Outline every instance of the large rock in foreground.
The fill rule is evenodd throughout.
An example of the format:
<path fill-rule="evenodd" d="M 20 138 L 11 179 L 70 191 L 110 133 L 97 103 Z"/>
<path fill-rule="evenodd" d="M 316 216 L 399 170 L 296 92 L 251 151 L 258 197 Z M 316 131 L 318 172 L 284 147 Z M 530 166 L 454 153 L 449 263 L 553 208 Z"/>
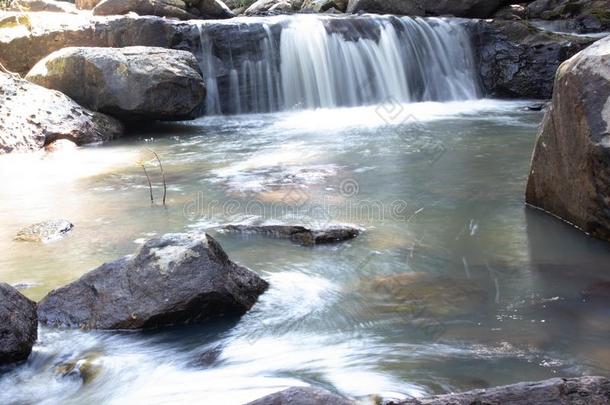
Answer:
<path fill-rule="evenodd" d="M 587 233 L 610 241 L 610 37 L 596 43 L 560 66 L 556 79 L 552 104 L 544 118 L 533 155 L 530 174 L 526 192 L 526 202 L 551 213 L 577 226 Z"/>
<path fill-rule="evenodd" d="M 605 405 L 610 404 L 610 381 L 602 377 L 583 377 L 567 379 L 556 378 L 534 383 L 521 383 L 488 389 L 476 390 L 458 394 L 441 395 L 424 399 L 415 399 L 402 402 L 399 405 L 470 405 L 474 404 L 497 405 L 528 405 L 532 404 L 543 405 L 569 404 L 574 405 Z"/>
<path fill-rule="evenodd" d="M 33 346 L 37 338 L 37 324 L 36 303 L 28 299 L 12 287 L 4 283 L 0 283 L 0 365 L 26 360 L 30 355 Z"/>
<path fill-rule="evenodd" d="M 56 91 L 49 90 L 14 76 L 0 72 L 0 153 L 34 151 L 58 139 L 67 139 L 79 145 L 104 141 L 119 137 L 123 132 L 123 127 L 119 122 L 108 116 L 90 111 L 82 107 L 66 96 Z"/>
<path fill-rule="evenodd" d="M 352 405 L 354 402 L 325 390 L 313 387 L 292 387 L 277 393 L 274 393 L 249 403 L 246 405 Z"/>
<path fill-rule="evenodd" d="M 196 59 L 191 52 L 152 47 L 96 48 L 70 47 L 53 53 L 36 64 L 28 74 L 26 79 L 42 86 L 60 91 L 86 107 L 127 120 L 180 120 L 197 118 L 205 100 L 205 85 Z"/>
<path fill-rule="evenodd" d="M 159 327 L 165 325 L 200 322 L 226 315 L 242 315 L 254 305 L 259 295 L 267 289 L 268 284 L 253 272 L 232 262 L 217 242 L 209 235 L 169 234 L 146 242 L 137 253 L 103 265 L 70 284 L 51 292 L 39 303 L 38 314 L 41 323 L 52 326 L 91 329 L 135 329 Z"/>

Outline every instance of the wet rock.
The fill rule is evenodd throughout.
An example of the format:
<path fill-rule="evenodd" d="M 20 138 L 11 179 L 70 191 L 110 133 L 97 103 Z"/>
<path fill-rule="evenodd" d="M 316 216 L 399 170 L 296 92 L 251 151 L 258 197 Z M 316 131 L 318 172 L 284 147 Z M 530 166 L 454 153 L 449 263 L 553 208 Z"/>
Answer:
<path fill-rule="evenodd" d="M 457 394 L 442 395 L 421 399 L 413 399 L 402 402 L 389 404 L 406 405 L 471 405 L 475 404 L 498 405 L 561 404 L 584 405 L 606 405 L 610 403 L 610 381 L 602 377 L 581 377 L 579 378 L 556 378 L 538 382 L 527 382 L 511 385 L 486 389 L 475 390 Z"/>
<path fill-rule="evenodd" d="M 494 14 L 493 19 L 515 20 L 521 20 L 527 18 L 527 9 L 525 4 L 511 4 L 502 8 Z"/>
<path fill-rule="evenodd" d="M 173 120 L 192 119 L 199 116 L 205 97 L 205 85 L 196 59 L 191 52 L 152 47 L 99 48 L 80 48 L 74 47 L 56 51 L 35 65 L 26 77 L 27 80 L 48 88 L 60 91 L 81 104 L 93 110 L 107 113 L 125 120 Z"/>
<path fill-rule="evenodd" d="M 594 39 L 568 35 L 556 34 L 536 28 L 524 21 L 490 21 L 482 20 L 474 23 L 466 23 L 473 30 L 473 43 L 479 68 L 479 73 L 487 95 L 497 97 L 547 99 L 551 97 L 555 74 L 560 64 L 591 44 Z"/>
<path fill-rule="evenodd" d="M 410 316 L 414 320 L 428 318 L 452 318 L 476 313 L 488 303 L 488 297 L 486 291 L 472 281 L 464 279 L 442 278 L 436 278 L 420 272 L 409 272 L 377 277 L 365 281 L 358 289 L 370 305 L 377 307 L 379 311 L 390 313 L 402 313 Z"/>
<path fill-rule="evenodd" d="M 36 303 L 28 299 L 8 284 L 0 283 L 0 365 L 12 363 L 28 359 L 37 338 L 37 326 Z"/>
<path fill-rule="evenodd" d="M 220 0 L 200 0 L 199 2 L 193 5 L 198 12 L 200 16 L 204 18 L 215 19 L 225 19 L 234 17 L 235 15 L 229 8 L 225 3 Z"/>
<path fill-rule="evenodd" d="M 269 395 L 249 403 L 246 405 L 351 405 L 356 403 L 343 397 L 319 388 L 309 387 L 292 387 L 280 392 Z"/>
<path fill-rule="evenodd" d="M 325 12 L 330 12 L 334 9 L 335 11 L 342 12 L 346 12 L 348 0 L 305 0 L 301 9 L 303 11 L 312 11 L 320 13 Z"/>
<path fill-rule="evenodd" d="M 610 37 L 600 41 L 561 65 L 556 78 L 552 104 L 546 113 L 535 146 L 526 193 L 526 202 L 557 216 L 598 238 L 610 240 L 610 212 L 608 208 L 610 201 L 610 136 L 609 132 L 610 112 Z"/>
<path fill-rule="evenodd" d="M 106 141 L 120 136 L 123 131 L 122 125 L 113 118 L 87 110 L 59 92 L 49 90 L 33 84 L 14 76 L 0 72 L 0 154 L 14 152 L 34 151 L 58 139 L 67 139 L 79 145 L 89 143 Z"/>
<path fill-rule="evenodd" d="M 363 231 L 353 226 L 343 225 L 335 225 L 317 229 L 311 229 L 303 226 L 295 225 L 228 225 L 221 228 L 222 231 L 227 232 L 250 234 L 260 234 L 276 238 L 284 239 L 288 239 L 296 243 L 306 246 L 311 246 L 323 244 L 337 243 L 355 238 Z"/>
<path fill-rule="evenodd" d="M 89 352 L 91 353 L 86 353 L 76 359 L 70 360 L 56 365 L 54 369 L 56 374 L 62 377 L 68 377 L 81 379 L 83 383 L 87 384 L 93 381 L 100 373 L 102 369 L 102 354 L 98 352 Z"/>
<path fill-rule="evenodd" d="M 74 225 L 70 221 L 63 219 L 54 219 L 34 224 L 23 229 L 18 232 L 15 237 L 15 240 L 19 241 L 36 242 L 50 242 L 62 238 L 73 229 Z"/>
<path fill-rule="evenodd" d="M 201 322 L 223 316 L 240 315 L 248 311 L 269 285 L 253 272 L 232 262 L 216 241 L 208 235 L 182 234 L 169 234 L 145 243 L 136 254 L 105 264 L 86 274 L 76 281 L 49 293 L 39 304 L 38 311 L 40 322 L 49 326 L 91 329 L 131 329 L 152 328 L 166 325 Z"/>

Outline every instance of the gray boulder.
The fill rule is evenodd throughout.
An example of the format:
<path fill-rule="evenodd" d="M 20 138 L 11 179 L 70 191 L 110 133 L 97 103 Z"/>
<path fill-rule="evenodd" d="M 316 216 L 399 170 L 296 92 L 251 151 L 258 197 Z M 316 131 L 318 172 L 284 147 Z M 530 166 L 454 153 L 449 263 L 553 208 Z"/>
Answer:
<path fill-rule="evenodd" d="M 15 240 L 33 242 L 47 242 L 60 239 L 73 229 L 74 225 L 70 221 L 63 219 L 55 219 L 33 224 L 19 231 L 15 236 Z"/>
<path fill-rule="evenodd" d="M 422 16 L 425 14 L 425 10 L 419 2 L 408 0 L 349 0 L 346 12 L 351 13 L 357 13 L 362 12 L 366 13 L 387 14 L 418 16 Z"/>
<path fill-rule="evenodd" d="M 556 378 L 543 381 L 530 383 L 526 382 L 517 384 L 487 389 L 475 390 L 463 393 L 443 395 L 422 399 L 414 399 L 401 402 L 398 405 L 471 405 L 475 404 L 496 405 L 528 405 L 532 404 L 543 405 L 557 405 L 561 404 L 580 405 L 610 405 L 610 381 L 602 377 L 581 377 L 579 378 Z"/>
<path fill-rule="evenodd" d="M 121 15 L 133 12 L 139 15 L 148 15 L 175 18 L 185 20 L 196 18 L 196 16 L 188 12 L 186 4 L 183 0 L 101 0 L 93 9 L 93 15 L 99 16 L 114 15 Z"/>
<path fill-rule="evenodd" d="M 356 403 L 345 398 L 322 389 L 311 387 L 292 387 L 280 392 L 269 395 L 249 403 L 246 405 L 352 405 Z"/>
<path fill-rule="evenodd" d="M 245 15 L 256 15 L 279 14 L 291 14 L 299 11 L 303 2 L 300 0 L 258 0 L 248 7 L 244 12 Z"/>
<path fill-rule="evenodd" d="M 540 208 L 565 220 L 596 237 L 610 241 L 610 134 L 610 38 L 601 40 L 561 65 L 556 77 L 552 103 L 545 115 L 535 146 L 526 193 L 526 203 Z"/>
<path fill-rule="evenodd" d="M 191 52 L 150 47 L 104 48 L 83 48 L 73 47 L 60 50 L 51 54 L 35 65 L 25 78 L 31 82 L 60 91 L 81 104 L 93 110 L 107 113 L 125 120 L 180 120 L 197 118 L 205 100 L 205 85 L 196 59 Z"/>
<path fill-rule="evenodd" d="M 36 303 L 28 299 L 8 284 L 0 283 L 0 365 L 12 363 L 28 359 L 37 338 L 37 324 Z"/>
<path fill-rule="evenodd" d="M 82 107 L 60 92 L 50 90 L 21 79 L 17 76 L 0 72 L 0 154 L 15 152 L 35 151 L 52 142 L 59 139 L 67 139 L 79 145 L 104 141 L 119 137 L 123 132 L 123 128 L 119 121 L 103 114 L 96 113 Z"/>
<path fill-rule="evenodd" d="M 207 19 L 225 19 L 235 17 L 235 15 L 229 8 L 225 3 L 220 0 L 201 0 L 194 6 L 198 11 L 200 16 Z"/>
<path fill-rule="evenodd" d="M 296 243 L 306 246 L 310 246 L 341 242 L 355 238 L 361 233 L 361 229 L 355 227 L 343 225 L 335 225 L 317 229 L 313 229 L 297 225 L 228 225 L 221 228 L 221 231 L 228 232 L 248 234 L 259 234 L 282 239 L 288 239 Z"/>
<path fill-rule="evenodd" d="M 249 310 L 268 287 L 267 283 L 251 271 L 232 262 L 216 241 L 208 235 L 180 234 L 169 234 L 162 237 L 150 240 L 143 245 L 136 254 L 105 264 L 86 274 L 76 281 L 51 292 L 38 305 L 38 315 L 41 323 L 51 326 L 60 327 L 107 330 L 152 328 L 166 325 L 201 322 L 227 315 L 241 315 Z"/>
<path fill-rule="evenodd" d="M 576 36 L 556 34 L 538 29 L 523 21 L 492 21 L 482 20 L 465 24 L 473 31 L 473 43 L 477 58 L 480 76 L 487 94 L 496 97 L 546 99 L 551 98 L 555 74 L 560 64 L 591 44 L 595 40 Z"/>

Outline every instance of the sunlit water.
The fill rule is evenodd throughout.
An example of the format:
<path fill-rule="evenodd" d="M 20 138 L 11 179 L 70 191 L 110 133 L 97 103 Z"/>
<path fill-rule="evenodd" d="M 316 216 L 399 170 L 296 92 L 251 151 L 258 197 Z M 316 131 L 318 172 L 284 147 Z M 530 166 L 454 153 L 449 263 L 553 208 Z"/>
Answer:
<path fill-rule="evenodd" d="M 560 376 L 591 374 L 610 375 L 610 308 L 606 299 L 589 297 L 582 292 L 610 281 L 610 249 L 550 217 L 524 207 L 523 195 L 534 138 L 542 113 L 523 110 L 527 103 L 483 101 L 419 104 L 200 119 L 186 124 L 166 124 L 132 139 L 50 155 L 17 155 L 0 157 L 0 280 L 28 287 L 21 291 L 35 300 L 102 263 L 133 252 L 143 240 L 168 232 L 206 230 L 217 238 L 233 260 L 251 268 L 272 284 L 253 309 L 241 319 L 141 333 L 80 332 L 43 329 L 29 361 L 0 374 L 0 403 L 162 403 L 199 402 L 239 404 L 293 385 L 318 385 L 355 398 L 416 396 Z M 214 228 L 220 224 L 259 220 L 280 223 L 303 222 L 307 224 L 352 223 L 366 228 L 364 235 L 348 243 L 310 248 L 256 236 L 243 237 L 219 233 Z M 69 218 L 76 229 L 64 239 L 48 244 L 17 243 L 11 239 L 22 226 L 53 217 Z M 390 276 L 403 273 L 426 274 L 434 280 L 422 309 L 403 304 L 401 288 Z M 88 383 L 55 374 L 55 366 L 63 361 L 79 359 L 91 352 L 99 354 L 100 373 Z M 168 181 L 167 208 L 161 207 L 161 179 L 152 162 L 148 165 L 157 203 L 151 207 L 145 177 L 135 161 L 150 158 L 147 148 L 153 148 L 162 158 Z"/>

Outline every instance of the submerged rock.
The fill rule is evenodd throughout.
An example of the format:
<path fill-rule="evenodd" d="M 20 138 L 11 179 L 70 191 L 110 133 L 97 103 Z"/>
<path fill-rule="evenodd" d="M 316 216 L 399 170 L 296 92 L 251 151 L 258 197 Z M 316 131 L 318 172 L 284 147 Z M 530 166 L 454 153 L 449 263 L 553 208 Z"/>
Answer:
<path fill-rule="evenodd" d="M 259 234 L 282 239 L 288 239 L 296 243 L 306 246 L 311 246 L 325 244 L 336 243 L 356 238 L 363 230 L 352 226 L 344 225 L 335 225 L 317 229 L 311 229 L 303 226 L 295 225 L 228 225 L 221 228 L 222 231 L 229 232 L 249 234 Z"/>
<path fill-rule="evenodd" d="M 526 193 L 526 202 L 570 222 L 589 234 L 610 241 L 610 131 L 610 38 L 605 38 L 561 65 L 556 78 L 552 103 L 545 115 L 535 146 Z"/>
<path fill-rule="evenodd" d="M 246 405 L 351 405 L 356 403 L 338 395 L 322 389 L 313 387 L 292 387 L 280 392 L 269 395 L 249 403 Z"/>
<path fill-rule="evenodd" d="M 91 329 L 133 329 L 150 328 L 174 324 L 201 322 L 213 318 L 232 315 L 240 315 L 248 311 L 269 285 L 249 269 L 233 263 L 215 240 L 207 235 L 181 234 L 169 234 L 145 243 L 136 254 L 105 264 L 86 274 L 76 281 L 49 293 L 39 304 L 38 311 L 40 322 L 49 326 Z"/>
<path fill-rule="evenodd" d="M 388 404 L 405 405 L 471 405 L 475 404 L 496 405 L 562 404 L 583 405 L 606 405 L 610 403 L 610 381 L 603 377 L 582 377 L 578 378 L 556 378 L 538 382 L 526 382 L 505 386 L 486 389 L 475 390 L 457 394 L 442 395 L 421 399 L 412 399 L 397 403 L 392 402 Z"/>
<path fill-rule="evenodd" d="M 96 111 L 104 112 L 128 120 L 171 120 L 192 119 L 198 116 L 205 98 L 205 86 L 196 58 L 189 52 L 153 47 L 97 48 L 82 48 L 75 47 L 63 49 L 53 53 L 35 65 L 25 78 L 31 82 L 62 92 L 83 105 Z"/>
<path fill-rule="evenodd" d="M 100 373 L 102 369 L 102 355 L 98 352 L 89 352 L 91 353 L 86 353 L 78 358 L 61 363 L 55 366 L 55 373 L 63 377 L 71 377 L 80 379 L 83 383 L 87 384 L 93 381 Z"/>
<path fill-rule="evenodd" d="M 108 116 L 85 109 L 63 94 L 49 90 L 14 76 L 0 72 L 0 153 L 34 151 L 58 139 L 67 139 L 79 145 L 84 144 L 104 141 L 118 137 L 123 133 L 123 127 L 119 122 Z"/>
<path fill-rule="evenodd" d="M 28 299 L 8 284 L 0 283 L 0 365 L 12 363 L 28 359 L 37 338 L 37 324 L 36 303 Z"/>
<path fill-rule="evenodd" d="M 31 225 L 19 231 L 16 235 L 14 239 L 18 241 L 37 242 L 48 242 L 62 238 L 73 229 L 74 225 L 70 221 L 63 219 L 54 219 Z"/>
<path fill-rule="evenodd" d="M 408 272 L 385 276 L 380 276 L 364 281 L 358 290 L 365 298 L 368 304 L 377 307 L 378 311 L 384 313 L 403 313 L 409 319 L 415 321 L 426 318 L 450 318 L 474 314 L 488 303 L 488 297 L 486 291 L 470 280 L 449 278 L 436 278 L 420 272 Z"/>

